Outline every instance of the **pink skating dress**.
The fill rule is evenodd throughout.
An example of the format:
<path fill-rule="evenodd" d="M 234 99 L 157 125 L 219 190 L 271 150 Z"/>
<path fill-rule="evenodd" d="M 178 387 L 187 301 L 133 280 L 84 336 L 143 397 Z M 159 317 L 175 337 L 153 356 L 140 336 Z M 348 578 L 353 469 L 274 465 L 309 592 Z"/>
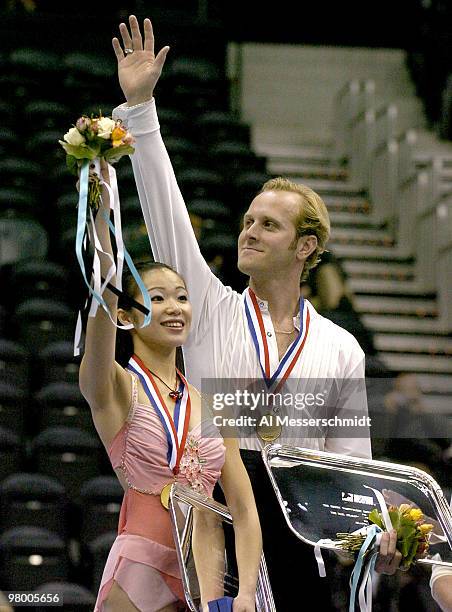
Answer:
<path fill-rule="evenodd" d="M 125 591 L 132 602 L 141 612 L 154 612 L 173 603 L 178 610 L 186 610 L 182 584 L 172 532 L 169 512 L 161 505 L 160 492 L 165 485 L 174 481 L 190 486 L 197 491 L 211 496 L 215 484 L 220 476 L 225 457 L 225 448 L 222 439 L 211 421 L 204 421 L 193 428 L 188 435 L 184 453 L 181 459 L 179 473 L 175 478 L 167 463 L 167 439 L 158 416 L 151 406 L 138 403 L 138 379 L 132 374 L 132 404 L 127 420 L 115 437 L 109 449 L 109 456 L 114 469 L 120 468 L 128 485 L 121 507 L 117 537 L 111 548 L 102 577 L 94 612 L 102 612 L 103 606 L 114 581 Z"/>

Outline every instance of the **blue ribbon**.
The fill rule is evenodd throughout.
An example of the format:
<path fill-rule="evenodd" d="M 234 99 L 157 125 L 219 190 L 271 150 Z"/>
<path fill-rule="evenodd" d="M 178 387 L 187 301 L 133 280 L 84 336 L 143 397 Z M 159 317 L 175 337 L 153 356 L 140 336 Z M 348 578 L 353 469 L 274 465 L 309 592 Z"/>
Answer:
<path fill-rule="evenodd" d="M 76 256 L 82 273 L 83 279 L 90 293 L 108 312 L 108 308 L 104 299 L 95 291 L 86 277 L 85 266 L 83 258 L 83 244 L 85 236 L 87 220 L 89 177 L 89 160 L 83 160 L 80 172 L 80 187 L 78 207 L 76 243 Z M 138 287 L 143 295 L 144 305 L 148 310 L 141 327 L 146 327 L 151 322 L 151 303 L 149 294 L 132 260 L 124 246 L 124 254 L 126 262 Z M 114 227 L 107 214 L 103 214 L 114 236 L 116 236 Z"/>
<path fill-rule="evenodd" d="M 145 327 L 150 324 L 152 313 L 152 309 L 150 297 L 148 292 L 127 250 L 124 244 L 124 254 L 125 260 L 134 279 L 143 296 L 144 306 L 148 309 L 148 313 L 145 317 L 141 328 Z M 114 236 L 116 236 L 115 230 L 114 226 L 106 213 L 103 213 L 104 217 L 108 224 Z"/>
<path fill-rule="evenodd" d="M 351 594 L 349 604 L 349 612 L 355 612 L 355 608 L 356 596 L 361 575 L 364 563 L 364 554 L 370 549 L 377 534 L 383 530 L 376 525 L 372 525 L 369 529 L 366 538 L 361 547 L 351 575 L 350 582 Z M 370 570 L 373 570 L 376 560 L 376 555 L 370 560 L 371 566 Z"/>
<path fill-rule="evenodd" d="M 85 283 L 90 294 L 102 305 L 107 308 L 105 301 L 103 299 L 92 287 L 86 276 L 85 270 L 85 266 L 82 253 L 87 221 L 88 194 L 89 182 L 89 160 L 83 160 L 80 172 L 80 187 L 78 207 L 76 243 L 76 255 L 82 274 Z"/>

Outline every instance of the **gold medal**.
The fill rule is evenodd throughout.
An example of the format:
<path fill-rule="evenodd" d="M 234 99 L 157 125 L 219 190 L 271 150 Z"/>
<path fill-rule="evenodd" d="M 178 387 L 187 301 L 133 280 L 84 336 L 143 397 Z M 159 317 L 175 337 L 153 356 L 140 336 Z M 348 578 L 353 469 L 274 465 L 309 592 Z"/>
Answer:
<path fill-rule="evenodd" d="M 161 501 L 162 506 L 167 510 L 169 509 L 169 501 L 171 488 L 173 484 L 174 483 L 168 483 L 163 487 L 160 495 Z"/>
<path fill-rule="evenodd" d="M 267 413 L 269 414 L 263 415 L 256 426 L 256 432 L 260 439 L 264 442 L 272 442 L 280 437 L 282 430 L 282 426 L 277 420 L 277 415 L 271 413 Z"/>

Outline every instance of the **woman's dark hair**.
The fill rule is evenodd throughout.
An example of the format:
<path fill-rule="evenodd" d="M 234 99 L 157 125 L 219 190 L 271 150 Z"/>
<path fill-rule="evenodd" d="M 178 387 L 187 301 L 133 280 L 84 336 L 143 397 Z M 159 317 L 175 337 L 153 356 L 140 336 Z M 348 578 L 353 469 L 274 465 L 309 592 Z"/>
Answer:
<path fill-rule="evenodd" d="M 124 270 L 122 286 L 123 290 L 122 294 L 118 299 L 118 307 L 127 311 L 131 309 L 131 300 L 135 299 L 139 293 L 139 289 L 135 280 L 129 269 Z M 131 333 L 125 333 L 126 330 L 118 330 L 116 337 L 116 344 L 115 357 L 117 362 L 125 368 L 130 358 L 133 354 L 133 342 Z M 186 283 L 179 273 L 170 266 L 164 263 L 148 260 L 136 263 L 135 266 L 141 277 L 147 272 L 162 269 L 166 269 L 175 273 Z M 176 353 L 176 367 L 183 373 L 185 373 L 182 348 L 177 346 Z"/>

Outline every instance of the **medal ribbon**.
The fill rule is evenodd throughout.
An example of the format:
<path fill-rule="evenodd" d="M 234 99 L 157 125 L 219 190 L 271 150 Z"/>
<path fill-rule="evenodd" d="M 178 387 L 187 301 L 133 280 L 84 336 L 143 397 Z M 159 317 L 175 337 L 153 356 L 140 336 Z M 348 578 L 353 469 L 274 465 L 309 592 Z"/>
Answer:
<path fill-rule="evenodd" d="M 162 397 L 155 381 L 151 373 L 145 365 L 137 355 L 133 355 L 129 361 L 127 368 L 129 370 L 137 375 L 152 406 L 156 412 L 161 422 L 167 438 L 168 444 L 168 450 L 167 455 L 168 465 L 175 475 L 179 472 L 179 465 L 185 446 L 188 432 L 191 410 L 191 405 L 187 381 L 179 371 L 177 371 L 181 381 L 178 390 L 182 394 L 176 402 L 173 418 L 166 405 Z"/>
<path fill-rule="evenodd" d="M 300 330 L 297 337 L 287 350 L 280 362 L 276 370 L 272 375 L 270 369 L 269 350 L 262 316 L 256 296 L 250 288 L 247 288 L 245 292 L 245 311 L 249 329 L 258 357 L 263 377 L 268 389 L 274 392 L 278 391 L 290 374 L 302 351 L 309 331 L 310 317 L 309 311 L 305 304 L 304 299 L 300 297 L 299 307 L 300 321 Z"/>

